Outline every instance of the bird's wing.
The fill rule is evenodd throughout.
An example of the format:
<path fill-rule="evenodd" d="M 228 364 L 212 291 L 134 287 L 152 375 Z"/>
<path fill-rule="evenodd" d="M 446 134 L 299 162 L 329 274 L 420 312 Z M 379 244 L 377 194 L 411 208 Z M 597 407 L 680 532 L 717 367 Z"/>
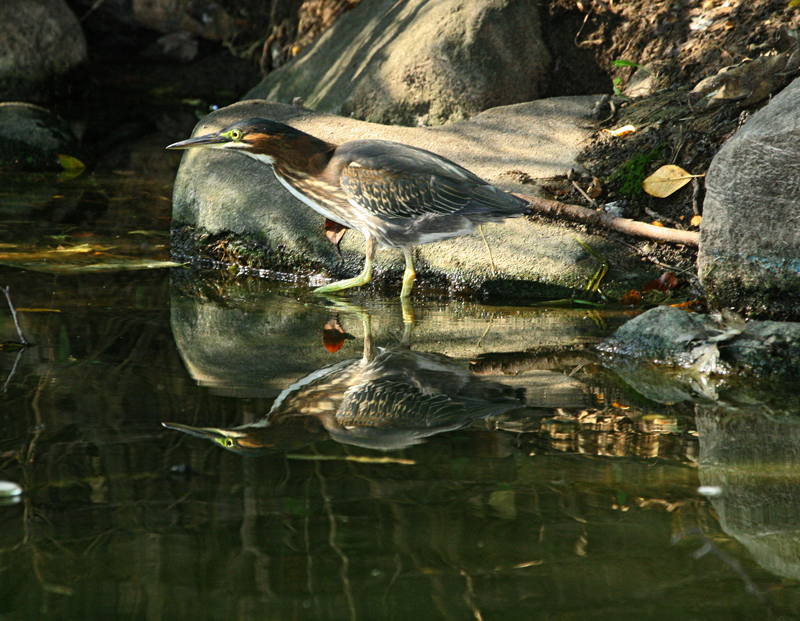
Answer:
<path fill-rule="evenodd" d="M 338 148 L 335 156 L 339 165 L 339 184 L 349 201 L 377 215 L 398 218 L 413 218 L 428 214 L 455 214 L 488 207 L 507 209 L 509 196 L 453 162 L 427 151 L 392 142 L 370 140 L 347 143 Z"/>
<path fill-rule="evenodd" d="M 465 406 L 441 393 L 426 394 L 407 381 L 380 378 L 354 386 L 347 391 L 336 415 L 337 423 L 347 427 L 402 428 L 419 428 L 436 427 L 457 423 L 461 424 L 467 413 Z M 464 420 L 464 425 L 470 420 Z"/>

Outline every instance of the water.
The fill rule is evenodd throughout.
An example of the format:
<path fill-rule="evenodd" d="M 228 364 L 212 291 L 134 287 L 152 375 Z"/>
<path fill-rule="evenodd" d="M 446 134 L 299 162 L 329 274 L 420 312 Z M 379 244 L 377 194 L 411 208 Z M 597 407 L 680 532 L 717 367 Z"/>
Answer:
<path fill-rule="evenodd" d="M 366 291 L 335 300 L 313 297 L 306 287 L 227 273 L 187 269 L 128 269 L 167 260 L 172 163 L 148 175 L 8 178 L 0 202 L 0 285 L 9 288 L 25 336 L 34 346 L 0 350 L 0 479 L 18 483 L 24 494 L 0 507 L 0 619 L 786 619 L 799 617 L 797 396 L 791 387 L 746 385 L 605 368 L 590 347 L 628 318 L 625 313 L 505 306 L 424 296 L 414 298 L 414 327 L 406 327 L 399 302 Z M 10 311 L 0 295 L 0 341 L 19 341 Z M 337 407 L 351 413 L 336 420 Z"/>

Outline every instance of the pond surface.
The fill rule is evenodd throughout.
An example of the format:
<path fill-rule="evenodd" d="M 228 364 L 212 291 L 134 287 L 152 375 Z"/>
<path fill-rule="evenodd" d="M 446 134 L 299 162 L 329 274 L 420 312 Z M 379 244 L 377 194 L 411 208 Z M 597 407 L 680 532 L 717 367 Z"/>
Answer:
<path fill-rule="evenodd" d="M 317 298 L 305 287 L 226 272 L 181 267 L 152 269 L 168 257 L 171 168 L 152 174 L 6 177 L 0 201 L 0 286 L 8 287 L 28 347 L 0 350 L 0 479 L 19 484 L 24 492 L 0 505 L 0 619 L 27 619 L 787 619 L 800 617 L 800 480 L 796 388 L 663 376 L 648 370 L 607 368 L 591 347 L 631 316 L 625 313 L 508 306 L 418 295 L 413 302 L 414 325 L 404 324 L 400 303 L 368 291 L 337 298 Z M 10 308 L 0 294 L 0 341 L 20 341 Z"/>

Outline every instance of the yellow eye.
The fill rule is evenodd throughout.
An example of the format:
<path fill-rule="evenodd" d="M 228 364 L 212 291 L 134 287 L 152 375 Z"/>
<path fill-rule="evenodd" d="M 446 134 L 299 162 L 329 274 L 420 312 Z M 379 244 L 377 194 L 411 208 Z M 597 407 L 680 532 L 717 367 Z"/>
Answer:
<path fill-rule="evenodd" d="M 242 130 L 238 129 L 233 129 L 228 134 L 230 139 L 237 142 L 241 140 L 243 135 L 243 134 Z"/>
<path fill-rule="evenodd" d="M 233 448 L 235 444 L 233 439 L 232 438 L 228 438 L 227 440 L 226 438 L 226 447 L 229 448 Z M 241 133 L 239 131 L 239 137 L 241 137 Z M 234 130 L 237 131 L 239 130 Z"/>

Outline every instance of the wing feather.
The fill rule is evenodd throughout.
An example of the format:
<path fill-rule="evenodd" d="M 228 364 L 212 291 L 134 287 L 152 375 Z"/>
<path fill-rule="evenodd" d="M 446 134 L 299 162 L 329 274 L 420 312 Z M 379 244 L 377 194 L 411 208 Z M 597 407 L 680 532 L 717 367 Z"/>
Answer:
<path fill-rule="evenodd" d="M 425 215 L 454 215 L 475 216 L 480 220 L 500 219 L 521 214 L 527 206 L 524 202 L 494 187 L 470 172 L 447 159 L 427 151 L 393 142 L 366 140 L 347 143 L 338 148 L 331 163 L 333 169 L 337 171 L 339 184 L 350 203 L 380 217 L 417 219 Z"/>

